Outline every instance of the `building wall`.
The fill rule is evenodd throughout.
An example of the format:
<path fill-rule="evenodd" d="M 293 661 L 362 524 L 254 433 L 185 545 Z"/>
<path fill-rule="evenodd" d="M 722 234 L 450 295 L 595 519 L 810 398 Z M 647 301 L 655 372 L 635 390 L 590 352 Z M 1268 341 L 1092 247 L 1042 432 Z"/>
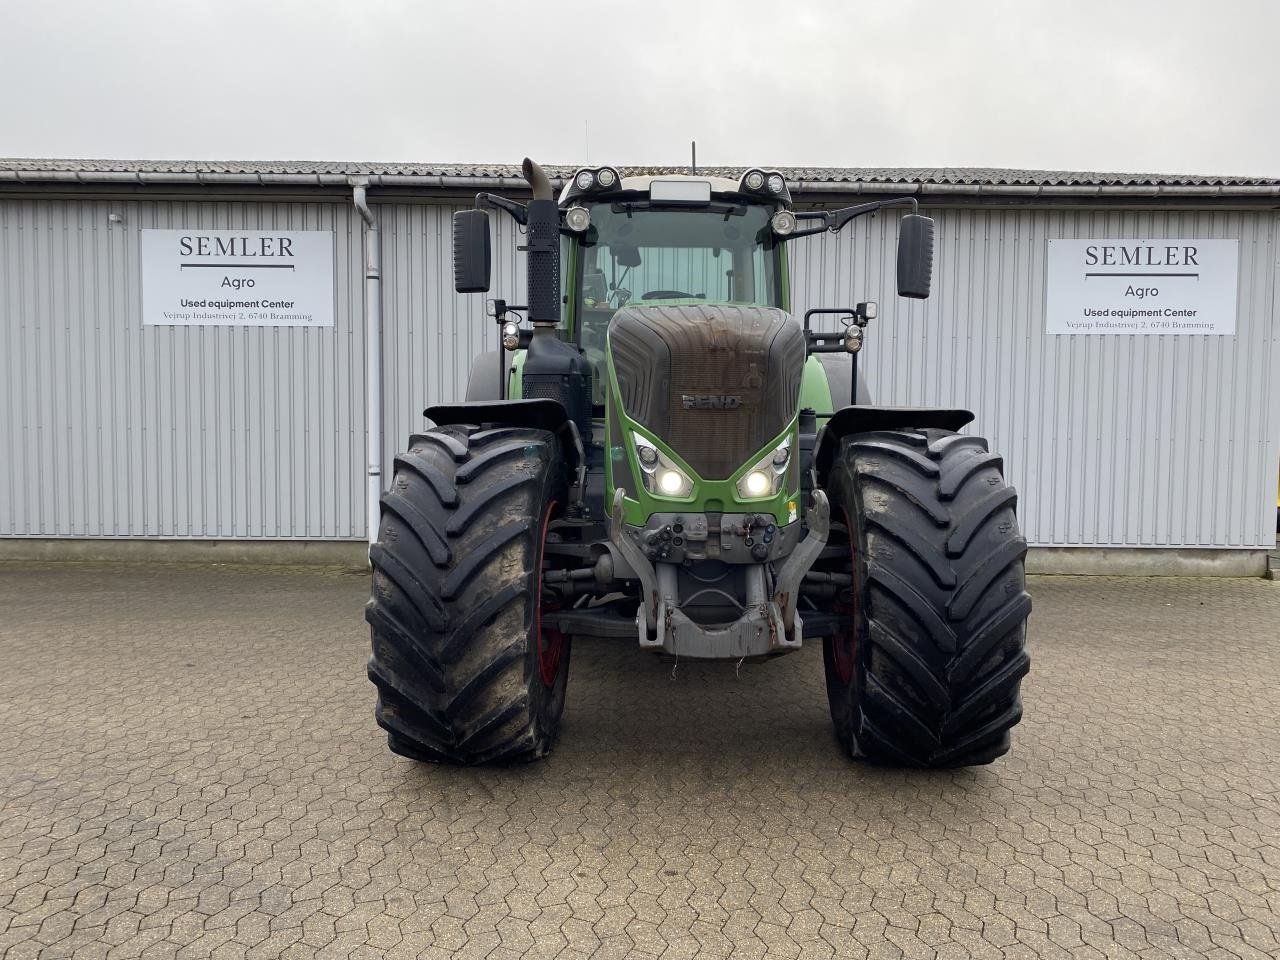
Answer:
<path fill-rule="evenodd" d="M 0 405 L 0 536 L 363 539 L 364 357 L 360 223 L 347 200 L 329 202 L 247 202 L 0 199 Z M 938 209 L 939 242 L 933 299 L 901 302 L 893 294 L 896 213 L 857 221 L 842 234 L 796 241 L 793 256 L 794 309 L 880 300 L 863 361 L 878 402 L 969 406 L 978 415 L 973 430 L 990 437 L 1020 492 L 1023 528 L 1034 545 L 1261 547 L 1273 544 L 1274 488 L 1280 449 L 1280 390 L 1268 373 L 1280 367 L 1276 316 L 1277 216 L 1266 212 L 1160 212 Z M 1240 315 L 1236 337 L 1047 336 L 1044 332 L 1044 259 L 1048 237 L 1237 237 L 1241 242 Z M 333 329 L 142 327 L 139 231 L 146 227 L 334 230 L 336 321 Z M 422 407 L 462 396 L 472 356 L 498 342 L 482 296 L 454 296 L 449 262 L 450 204 L 389 202 L 376 205 L 383 233 L 385 463 L 423 424 Z M 516 232 L 509 219 L 495 215 L 493 294 L 518 303 L 525 295 Z"/>
<path fill-rule="evenodd" d="M 1276 297 L 1279 218 L 1275 212 L 1000 209 L 931 210 L 938 228 L 933 295 L 927 302 L 895 298 L 894 214 L 856 221 L 839 237 L 799 241 L 794 252 L 797 313 L 804 305 L 843 304 L 879 296 L 881 318 L 872 324 L 864 356 L 876 402 L 968 407 L 977 415 L 971 431 L 988 437 L 1005 459 L 1008 476 L 1021 493 L 1019 517 L 1028 541 L 1037 546 L 1269 547 L 1275 544 L 1275 493 L 1280 452 L 1280 330 Z M 1048 238 L 1238 238 L 1241 258 L 1236 336 L 1052 336 L 1045 333 L 1045 262 Z"/>
<path fill-rule="evenodd" d="M 357 537 L 363 535 L 363 398 L 362 271 L 358 220 L 340 203 L 167 202 L 76 200 L 0 200 L 0 309 L 4 320 L 0 392 L 0 535 L 56 537 L 304 538 Z M 140 230 L 146 228 L 327 229 L 335 234 L 335 325 L 334 329 L 193 327 L 143 327 L 141 317 Z M 112 212 L 124 216 L 121 224 L 107 220 Z"/>

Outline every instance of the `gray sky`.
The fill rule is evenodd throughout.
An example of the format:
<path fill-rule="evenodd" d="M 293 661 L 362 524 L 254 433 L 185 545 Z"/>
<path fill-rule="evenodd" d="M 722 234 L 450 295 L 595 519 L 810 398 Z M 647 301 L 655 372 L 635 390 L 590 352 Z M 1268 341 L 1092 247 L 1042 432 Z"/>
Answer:
<path fill-rule="evenodd" d="M 1280 4 L 1273 0 L 937 2 L 932 0 L 736 2 L 426 2 L 327 0 L 6 0 L 0 66 L 0 156 L 512 162 L 527 154 L 545 162 L 683 163 L 695 138 L 704 164 L 986 166 L 1280 175 L 1280 134 L 1275 98 L 1280 89 Z"/>

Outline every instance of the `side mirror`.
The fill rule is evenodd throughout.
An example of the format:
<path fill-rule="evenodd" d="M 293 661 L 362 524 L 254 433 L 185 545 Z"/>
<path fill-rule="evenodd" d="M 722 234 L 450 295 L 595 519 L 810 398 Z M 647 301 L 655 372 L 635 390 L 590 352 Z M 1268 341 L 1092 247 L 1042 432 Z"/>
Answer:
<path fill-rule="evenodd" d="M 491 245 L 488 215 L 486 211 L 474 210 L 457 211 L 453 215 L 453 259 L 455 290 L 460 293 L 487 292 L 490 288 L 491 256 Z"/>
<path fill-rule="evenodd" d="M 935 221 L 931 218 L 910 213 L 901 219 L 897 253 L 897 287 L 900 298 L 926 299 L 930 296 L 934 246 Z"/>

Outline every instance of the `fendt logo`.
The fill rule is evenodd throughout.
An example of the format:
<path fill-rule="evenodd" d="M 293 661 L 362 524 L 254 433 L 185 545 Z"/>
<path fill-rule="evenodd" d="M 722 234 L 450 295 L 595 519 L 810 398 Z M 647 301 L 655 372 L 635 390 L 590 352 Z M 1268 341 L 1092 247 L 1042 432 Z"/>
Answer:
<path fill-rule="evenodd" d="M 690 395 L 684 394 L 681 399 L 685 410 L 730 410 L 737 409 L 741 406 L 742 400 L 740 396 L 734 395 Z"/>

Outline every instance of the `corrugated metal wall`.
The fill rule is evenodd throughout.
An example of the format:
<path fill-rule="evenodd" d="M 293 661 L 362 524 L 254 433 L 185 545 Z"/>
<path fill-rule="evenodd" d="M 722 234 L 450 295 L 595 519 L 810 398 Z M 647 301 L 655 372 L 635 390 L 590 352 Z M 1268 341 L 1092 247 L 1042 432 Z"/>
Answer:
<path fill-rule="evenodd" d="M 360 228 L 348 202 L 284 203 L 0 199 L 0 375 L 0 537 L 363 538 L 364 400 Z M 933 299 L 923 303 L 893 297 L 896 214 L 856 222 L 841 235 L 797 241 L 793 261 L 794 310 L 878 299 L 882 308 L 863 357 L 879 402 L 968 405 L 979 415 L 974 430 L 992 438 L 1020 492 L 1024 531 L 1036 545 L 1269 547 L 1280 446 L 1280 391 L 1269 374 L 1280 367 L 1276 314 L 1277 216 L 1271 213 L 949 209 L 938 211 L 939 243 Z M 336 325 L 333 329 L 142 327 L 138 231 L 150 227 L 332 229 L 335 234 Z M 1047 336 L 1044 332 L 1044 257 L 1049 237 L 1232 237 L 1242 240 L 1238 336 Z M 497 343 L 481 296 L 454 296 L 449 258 L 451 205 L 385 202 L 376 206 L 383 232 L 386 462 L 422 424 L 422 407 L 463 395 L 471 356 Z M 521 303 L 525 286 L 510 219 L 495 215 L 493 295 Z"/>
<path fill-rule="evenodd" d="M 1008 474 L 1021 493 L 1020 520 L 1033 545 L 1270 547 L 1275 543 L 1275 494 L 1280 447 L 1280 349 L 1276 297 L 1278 216 L 1269 212 L 1018 210 L 936 210 L 938 237 L 933 296 L 925 302 L 894 297 L 896 214 L 858 221 L 838 237 L 798 241 L 793 252 L 794 309 L 878 298 L 881 318 L 873 322 L 863 356 L 877 403 L 967 406 L 978 415 L 971 431 L 987 436 L 1004 456 Z M 1241 240 L 1237 336 L 1050 336 L 1045 333 L 1045 261 L 1048 238 L 1231 238 Z"/>
<path fill-rule="evenodd" d="M 0 536 L 318 539 L 364 538 L 365 392 L 361 224 L 347 199 L 311 203 L 99 200 L 0 200 L 0 346 Z M 335 326 L 330 329 L 251 327 L 143 327 L 141 320 L 140 230 L 147 228 L 330 230 L 335 234 Z M 429 403 L 462 396 L 472 354 L 497 345 L 496 325 L 484 315 L 484 299 L 453 294 L 449 244 L 452 207 L 418 204 L 378 204 L 383 234 L 386 463 L 424 423 L 420 411 Z M 494 292 L 519 303 L 525 294 L 522 264 L 517 270 L 516 231 L 510 219 L 496 217 Z"/>
<path fill-rule="evenodd" d="M 364 394 L 360 223 L 342 203 L 171 202 L 83 200 L 0 200 L 0 314 L 3 318 L 0 400 L 0 536 L 239 538 L 349 538 L 363 536 Z M 336 316 L 334 328 L 143 327 L 141 309 L 140 230 L 150 228 L 325 230 L 334 231 Z"/>
<path fill-rule="evenodd" d="M 524 254 L 515 250 L 525 242 L 519 227 L 505 214 L 491 214 L 493 263 L 490 294 L 456 295 L 453 289 L 451 237 L 453 212 L 467 207 L 426 204 L 381 204 L 377 208 L 382 236 L 384 285 L 383 310 L 384 334 L 384 464 L 389 475 L 394 454 L 404 449 L 410 433 L 424 429 L 423 409 L 430 404 L 463 399 L 472 359 L 483 351 L 498 349 L 499 337 L 496 322 L 485 314 L 487 298 L 502 298 L 515 305 L 526 301 Z"/>

